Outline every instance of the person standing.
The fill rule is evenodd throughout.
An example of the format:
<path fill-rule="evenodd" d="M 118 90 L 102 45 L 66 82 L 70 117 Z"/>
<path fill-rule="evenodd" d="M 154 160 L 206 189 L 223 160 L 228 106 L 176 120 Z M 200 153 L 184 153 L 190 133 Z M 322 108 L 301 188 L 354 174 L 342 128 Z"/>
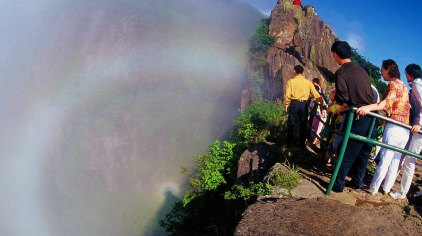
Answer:
<path fill-rule="evenodd" d="M 357 115 L 365 116 L 369 111 L 386 110 L 390 114 L 389 118 L 405 124 L 409 124 L 410 111 L 409 97 L 406 85 L 400 79 L 400 74 L 398 66 L 394 60 L 389 59 L 383 61 L 381 71 L 382 77 L 389 83 L 385 92 L 385 99 L 378 103 L 374 103 L 369 105 L 358 108 Z M 401 157 L 401 153 L 383 147 L 380 152 L 380 161 L 375 174 L 370 185 L 370 192 L 373 194 L 377 193 L 384 180 L 383 189 L 384 194 L 388 194 L 393 186 L 396 179 Z M 385 127 L 382 142 L 403 149 L 408 141 L 409 133 L 408 129 L 392 123 L 387 123 Z"/>
<path fill-rule="evenodd" d="M 312 83 L 313 83 L 315 88 L 320 95 L 323 96 L 323 91 L 321 87 L 320 79 L 318 78 L 314 78 L 312 79 Z"/>
<path fill-rule="evenodd" d="M 307 80 L 303 75 L 304 68 L 300 65 L 297 65 L 294 67 L 295 77 L 287 81 L 286 86 L 284 102 L 285 108 L 288 113 L 287 130 L 287 138 L 286 143 L 290 146 L 294 144 L 293 139 L 293 133 L 295 126 L 299 125 L 300 132 L 299 133 L 299 148 L 305 148 L 306 132 L 307 127 L 308 111 L 308 101 L 311 94 L 314 97 L 319 99 L 321 96 L 315 88 L 311 81 Z"/>
<path fill-rule="evenodd" d="M 323 122 L 327 121 L 326 120 L 327 114 L 325 110 L 325 106 L 326 107 L 328 103 L 325 99 L 325 95 L 321 87 L 320 79 L 318 78 L 313 78 L 312 81 L 313 84 L 318 93 L 324 98 L 324 102 L 318 105 L 317 104 L 317 109 L 315 110 L 315 114 L 311 114 L 309 118 L 310 126 L 309 134 L 308 139 L 310 138 L 311 143 L 314 145 L 320 143 L 320 133 L 323 127 Z M 310 99 L 310 106 L 311 108 L 315 106 L 316 101 L 314 101 Z"/>
<path fill-rule="evenodd" d="M 341 66 L 335 73 L 335 83 L 336 93 L 334 97 L 336 103 L 344 107 L 359 107 L 371 104 L 374 100 L 374 96 L 371 87 L 370 78 L 365 69 L 351 60 L 352 50 L 349 44 L 344 41 L 335 41 L 332 46 L 331 49 L 334 60 Z M 343 160 L 341 164 L 335 181 L 333 186 L 332 191 L 337 192 L 342 192 L 346 184 L 345 180 L 353 165 L 355 167 L 351 177 L 351 182 L 348 183 L 348 186 L 356 189 L 362 187 L 370 154 L 372 148 L 370 144 L 353 139 L 349 139 L 344 153 Z M 353 120 L 351 132 L 358 135 L 366 136 L 371 124 L 371 117 L 362 117 Z M 347 121 L 348 112 L 343 112 L 343 123 Z M 340 130 L 344 131 L 346 125 L 342 124 Z"/>
<path fill-rule="evenodd" d="M 422 149 L 422 135 L 418 133 L 421 129 L 422 123 L 422 79 L 422 71 L 420 66 L 415 64 L 409 64 L 405 69 L 406 73 L 406 77 L 408 82 L 411 86 L 410 100 L 411 108 L 410 119 L 412 127 L 411 132 L 412 132 L 408 149 L 411 152 L 420 153 Z M 390 193 L 390 196 L 396 199 L 405 199 L 411 185 L 415 170 L 415 158 L 410 156 L 405 155 L 403 162 L 403 172 L 399 191 Z"/>

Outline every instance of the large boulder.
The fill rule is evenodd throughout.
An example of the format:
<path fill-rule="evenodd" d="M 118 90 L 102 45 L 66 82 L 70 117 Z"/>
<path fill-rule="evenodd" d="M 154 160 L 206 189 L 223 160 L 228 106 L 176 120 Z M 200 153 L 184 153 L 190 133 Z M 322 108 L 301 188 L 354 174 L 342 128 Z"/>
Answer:
<path fill-rule="evenodd" d="M 268 67 L 268 73 L 265 82 L 266 94 L 269 99 L 283 99 L 286 81 L 294 76 L 293 67 L 299 64 L 303 65 L 305 69 L 304 75 L 310 80 L 315 77 L 320 78 L 323 83 L 323 87 L 331 75 L 330 72 L 334 71 L 339 67 L 332 57 L 331 48 L 332 43 L 337 39 L 330 27 L 320 19 L 312 6 L 308 6 L 304 7 L 292 5 L 291 1 L 279 0 L 272 12 L 270 17 L 269 34 L 276 37 L 276 41 L 273 46 L 269 49 L 267 57 Z"/>
<path fill-rule="evenodd" d="M 239 184 L 246 184 L 251 181 L 256 182 L 261 182 L 270 169 L 275 163 L 278 157 L 277 149 L 272 144 L 264 143 L 258 143 L 245 150 L 241 156 L 238 162 L 237 180 L 235 181 Z"/>

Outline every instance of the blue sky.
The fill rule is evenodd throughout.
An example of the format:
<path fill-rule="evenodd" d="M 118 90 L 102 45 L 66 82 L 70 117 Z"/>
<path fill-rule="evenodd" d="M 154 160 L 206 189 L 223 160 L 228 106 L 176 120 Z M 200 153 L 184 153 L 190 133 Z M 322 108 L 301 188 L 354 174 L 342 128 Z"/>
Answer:
<path fill-rule="evenodd" d="M 302 0 L 302 6 L 309 5 L 313 6 L 321 19 L 331 26 L 337 36 L 342 40 L 348 41 L 352 47 L 357 48 L 359 53 L 372 63 L 380 68 L 383 59 L 392 59 L 396 61 L 400 68 L 402 80 L 405 80 L 404 68 L 411 63 L 415 63 L 422 66 L 422 18 L 420 14 L 422 11 L 422 1 L 400 1 L 394 0 L 384 1 L 380 0 L 362 1 L 315 0 Z M 276 4 L 278 0 L 240 0 L 250 3 L 262 12 L 269 15 Z"/>

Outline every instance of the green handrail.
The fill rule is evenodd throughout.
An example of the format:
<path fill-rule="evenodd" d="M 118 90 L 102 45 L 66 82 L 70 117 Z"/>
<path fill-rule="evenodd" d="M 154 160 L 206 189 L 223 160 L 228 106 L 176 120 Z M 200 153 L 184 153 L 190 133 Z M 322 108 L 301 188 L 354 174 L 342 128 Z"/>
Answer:
<path fill-rule="evenodd" d="M 339 169 L 342 162 L 345 151 L 349 137 L 350 137 L 350 131 L 354 116 L 354 114 L 351 108 L 348 118 L 346 122 L 345 132 L 343 138 L 343 139 L 339 152 L 338 159 L 336 164 L 331 178 L 325 194 L 328 195 L 329 195 L 334 184 L 336 178 L 338 174 Z"/>
<path fill-rule="evenodd" d="M 343 135 L 343 139 L 339 153 L 337 162 L 335 167 L 325 194 L 328 195 L 330 194 L 333 186 L 338 174 L 343 158 L 349 138 L 364 142 L 370 143 L 376 145 L 396 151 L 422 160 L 422 155 L 417 154 L 404 149 L 398 148 L 398 147 L 387 144 L 371 139 L 371 135 L 375 124 L 375 119 L 380 119 L 408 129 L 410 130 L 412 127 L 410 126 L 386 117 L 380 115 L 372 112 L 370 112 L 366 115 L 373 117 L 370 129 L 367 137 L 362 137 L 364 136 L 354 134 L 350 132 L 353 121 L 354 115 L 357 109 L 356 107 L 352 107 L 349 112 L 348 118 L 346 122 L 345 132 L 336 132 L 340 135 Z M 422 134 L 422 132 L 420 131 L 417 133 Z"/>

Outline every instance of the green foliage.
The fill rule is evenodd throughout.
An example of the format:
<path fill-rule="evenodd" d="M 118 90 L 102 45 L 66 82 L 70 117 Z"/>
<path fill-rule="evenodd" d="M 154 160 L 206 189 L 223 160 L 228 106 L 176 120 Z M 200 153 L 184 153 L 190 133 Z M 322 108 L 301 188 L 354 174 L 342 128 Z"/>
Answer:
<path fill-rule="evenodd" d="M 275 185 L 286 189 L 290 192 L 294 187 L 298 186 L 300 179 L 300 175 L 297 168 L 293 166 L 293 168 L 287 170 L 281 171 L 275 171 L 271 173 L 269 177 L 269 181 Z"/>
<path fill-rule="evenodd" d="M 237 160 L 250 141 L 259 141 L 272 136 L 276 131 L 281 133 L 280 128 L 287 117 L 282 105 L 275 102 L 255 99 L 252 103 L 235 122 L 234 134 L 235 138 L 228 142 L 215 141 L 210 145 L 208 153 L 199 155 L 195 164 L 195 170 L 191 172 L 185 168 L 181 172 L 189 176 L 190 189 L 186 192 L 183 200 L 172 209 L 159 224 L 171 235 L 187 235 L 191 234 L 200 235 L 232 235 L 236 224 L 240 221 L 241 214 L 246 208 L 248 203 L 254 200 L 256 196 L 272 193 L 273 187 L 268 183 L 250 183 L 246 186 L 236 185 L 231 185 L 234 179 L 233 175 L 237 169 Z M 238 152 L 234 152 L 234 148 L 238 148 Z"/>
<path fill-rule="evenodd" d="M 294 15 L 294 19 L 300 24 L 302 22 L 303 18 L 303 14 L 301 8 L 300 10 L 296 10 Z"/>
<path fill-rule="evenodd" d="M 293 9 L 293 5 L 291 1 L 285 1 L 284 5 L 284 9 L 286 10 L 290 10 Z"/>
<path fill-rule="evenodd" d="M 234 200 L 239 199 L 248 200 L 252 198 L 254 198 L 260 195 L 266 195 L 270 194 L 274 191 L 274 187 L 270 184 L 266 183 L 256 183 L 250 182 L 248 186 L 238 185 L 234 185 L 229 192 L 228 190 L 224 195 L 224 199 L 229 200 Z"/>
<path fill-rule="evenodd" d="M 195 199 L 185 206 L 181 201 L 176 203 L 173 208 L 160 222 L 160 226 L 164 228 L 169 235 L 233 235 L 235 227 L 239 221 L 243 212 L 247 206 L 243 200 L 234 200 L 228 201 L 223 198 L 223 192 L 217 191 L 219 192 L 207 192 L 200 198 Z"/>
<path fill-rule="evenodd" d="M 387 84 L 381 80 L 377 80 L 373 77 L 371 77 L 371 84 L 373 84 L 377 89 L 381 97 L 382 95 L 386 89 L 387 88 Z"/>
<path fill-rule="evenodd" d="M 371 82 L 377 89 L 379 93 L 379 94 L 383 94 L 387 86 L 387 84 L 382 81 L 380 72 L 380 68 L 374 65 L 368 61 L 358 53 L 356 49 L 352 49 L 352 55 L 351 57 L 352 61 L 360 65 L 365 68 L 368 72 L 370 76 L 371 80 Z"/>
<path fill-rule="evenodd" d="M 275 36 L 269 35 L 269 18 L 263 18 L 257 28 L 255 33 L 251 36 L 249 40 L 250 48 L 250 52 L 267 51 L 272 45 L 275 42 L 276 38 Z"/>
<path fill-rule="evenodd" d="M 194 199 L 201 196 L 205 193 L 209 191 L 217 190 L 220 186 L 226 183 L 225 177 L 231 173 L 232 168 L 227 168 L 233 158 L 233 149 L 235 144 L 225 141 L 224 140 L 222 148 L 220 141 L 216 140 L 210 145 L 210 149 L 208 153 L 199 155 L 197 160 L 195 166 L 197 173 L 192 173 L 183 168 L 182 172 L 190 176 L 189 181 L 191 188 L 185 194 L 183 199 L 183 203 L 185 206 Z"/>
<path fill-rule="evenodd" d="M 181 231 L 185 228 L 183 227 L 182 227 L 189 215 L 186 208 L 184 208 L 182 202 L 180 201 L 175 203 L 172 209 L 163 219 L 159 221 L 160 226 L 166 230 L 168 232 L 178 232 L 178 235 L 187 235 L 185 234 L 186 233 Z"/>
<path fill-rule="evenodd" d="M 233 130 L 231 134 L 231 139 L 236 143 L 243 147 L 248 145 L 250 143 L 256 143 L 265 141 L 269 138 L 276 139 L 275 135 L 281 128 L 286 119 L 286 113 L 282 105 L 276 102 L 272 101 L 267 101 L 258 99 L 254 99 L 249 107 L 241 114 L 239 118 L 234 121 L 234 126 Z"/>

